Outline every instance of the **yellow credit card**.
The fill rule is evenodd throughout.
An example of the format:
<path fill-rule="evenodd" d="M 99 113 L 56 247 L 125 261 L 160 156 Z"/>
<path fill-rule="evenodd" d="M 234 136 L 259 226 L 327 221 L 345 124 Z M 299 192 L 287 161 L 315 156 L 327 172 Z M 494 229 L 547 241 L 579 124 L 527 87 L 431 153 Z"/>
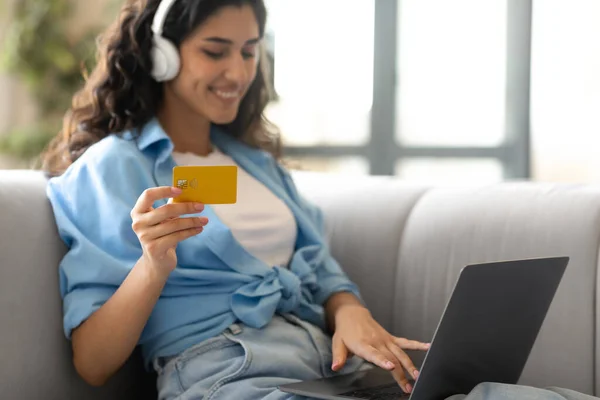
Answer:
<path fill-rule="evenodd" d="M 206 204 L 234 204 L 237 200 L 237 166 L 177 166 L 173 168 L 173 186 L 182 189 L 182 194 L 174 198 L 173 202 L 179 203 L 184 202 L 198 202 Z"/>

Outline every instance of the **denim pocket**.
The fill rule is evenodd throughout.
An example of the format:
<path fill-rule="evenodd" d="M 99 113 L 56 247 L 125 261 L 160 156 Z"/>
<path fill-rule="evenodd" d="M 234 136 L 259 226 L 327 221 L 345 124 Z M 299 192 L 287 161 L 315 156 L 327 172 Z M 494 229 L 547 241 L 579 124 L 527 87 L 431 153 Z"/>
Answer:
<path fill-rule="evenodd" d="M 184 351 L 177 357 L 176 362 L 179 368 L 185 368 L 190 361 L 194 361 L 198 357 L 209 352 L 226 348 L 231 346 L 235 346 L 237 344 L 221 333 L 220 335 L 210 338 L 190 347 Z"/>
<path fill-rule="evenodd" d="M 252 353 L 247 345 L 243 341 L 228 333 L 222 334 L 232 342 L 237 344 L 237 348 L 240 353 L 233 364 L 228 370 L 227 373 L 221 374 L 221 376 L 209 389 L 204 400 L 210 400 L 222 386 L 241 377 L 250 367 L 252 359 Z"/>
<path fill-rule="evenodd" d="M 342 370 L 335 372 L 331 369 L 333 361 L 332 340 L 332 336 L 325 332 L 319 327 L 288 313 L 284 318 L 302 328 L 309 334 L 320 357 L 321 363 L 321 372 L 323 377 L 329 377 L 354 372 L 363 369 L 366 365 L 365 361 L 361 358 L 355 355 L 348 357 Z"/>
<path fill-rule="evenodd" d="M 229 335 L 223 334 L 207 340 L 186 350 L 177 358 L 175 366 L 182 392 L 188 397 L 195 398 L 209 398 L 210 394 L 226 380 L 234 379 L 246 369 L 250 359 L 247 349 L 237 341 L 231 339 Z"/>
<path fill-rule="evenodd" d="M 319 358 L 320 372 L 323 377 L 327 377 L 333 374 L 330 368 L 333 360 L 332 349 L 332 337 L 325 332 L 319 327 L 301 319 L 295 315 L 289 314 L 285 314 L 281 316 L 289 322 L 305 331 L 309 337 Z"/>

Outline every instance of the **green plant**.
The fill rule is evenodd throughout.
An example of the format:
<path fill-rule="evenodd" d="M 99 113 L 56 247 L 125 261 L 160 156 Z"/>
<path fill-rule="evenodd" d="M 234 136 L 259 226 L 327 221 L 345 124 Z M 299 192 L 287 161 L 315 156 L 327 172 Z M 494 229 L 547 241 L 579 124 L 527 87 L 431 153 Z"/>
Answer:
<path fill-rule="evenodd" d="M 58 133 L 52 128 L 45 127 L 40 124 L 35 124 L 26 127 L 13 129 L 9 134 L 0 137 L 0 153 L 10 154 L 20 159 L 29 160 L 35 159 L 44 149 L 50 140 Z"/>
<path fill-rule="evenodd" d="M 25 128 L 16 129 L 4 135 L 0 135 L 0 151 L 22 158 L 29 158 L 39 153 L 53 136 L 60 130 L 62 116 L 69 107 L 73 93 L 80 88 L 84 81 L 82 72 L 91 69 L 94 61 L 95 39 L 99 29 L 91 28 L 82 37 L 72 38 L 68 31 L 72 15 L 73 5 L 70 0 L 18 0 L 15 4 L 13 13 L 9 19 L 10 23 L 3 43 L 0 58 L 1 67 L 13 76 L 18 77 L 23 81 L 37 103 L 41 116 L 40 120 Z"/>
<path fill-rule="evenodd" d="M 82 67 L 89 66 L 93 57 L 95 32 L 89 32 L 82 38 L 73 39 L 69 37 L 67 29 L 72 7 L 69 0 L 21 0 L 15 4 L 15 12 L 4 43 L 3 64 L 7 71 L 21 77 L 38 102 L 44 114 L 64 111 L 65 105 L 69 104 L 71 95 L 82 83 Z"/>

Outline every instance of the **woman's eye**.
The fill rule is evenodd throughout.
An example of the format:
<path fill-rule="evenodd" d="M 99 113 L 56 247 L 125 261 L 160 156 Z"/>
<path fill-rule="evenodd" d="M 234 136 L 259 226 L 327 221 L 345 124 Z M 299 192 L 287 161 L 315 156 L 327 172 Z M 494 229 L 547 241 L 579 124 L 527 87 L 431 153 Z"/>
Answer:
<path fill-rule="evenodd" d="M 243 51 L 242 54 L 243 58 L 248 59 L 256 57 L 254 52 L 247 51 Z"/>
<path fill-rule="evenodd" d="M 204 53 L 208 56 L 214 59 L 219 59 L 223 57 L 225 53 L 221 52 L 214 52 L 206 50 L 203 50 Z"/>

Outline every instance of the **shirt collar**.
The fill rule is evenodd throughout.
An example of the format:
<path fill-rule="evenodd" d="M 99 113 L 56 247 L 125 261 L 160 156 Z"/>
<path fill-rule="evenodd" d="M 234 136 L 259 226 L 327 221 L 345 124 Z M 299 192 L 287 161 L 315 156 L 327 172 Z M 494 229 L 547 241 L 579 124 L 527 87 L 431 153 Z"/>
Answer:
<path fill-rule="evenodd" d="M 235 161 L 240 162 L 239 158 L 249 158 L 253 163 L 264 166 L 268 161 L 268 157 L 264 151 L 257 149 L 251 147 L 227 133 L 220 127 L 216 125 L 211 125 L 210 137 L 212 143 L 220 149 L 224 153 L 232 157 Z M 141 152 L 145 152 L 152 151 L 159 160 L 164 160 L 171 156 L 174 149 L 173 142 L 167 134 L 156 117 L 154 117 L 142 127 L 139 135 L 135 139 L 138 147 Z"/>
<path fill-rule="evenodd" d="M 162 146 L 171 153 L 173 149 L 173 143 L 160 124 L 157 118 L 152 118 L 142 129 L 139 136 L 136 139 L 137 145 L 140 151 L 144 152 L 150 148 L 158 144 L 162 144 Z"/>

